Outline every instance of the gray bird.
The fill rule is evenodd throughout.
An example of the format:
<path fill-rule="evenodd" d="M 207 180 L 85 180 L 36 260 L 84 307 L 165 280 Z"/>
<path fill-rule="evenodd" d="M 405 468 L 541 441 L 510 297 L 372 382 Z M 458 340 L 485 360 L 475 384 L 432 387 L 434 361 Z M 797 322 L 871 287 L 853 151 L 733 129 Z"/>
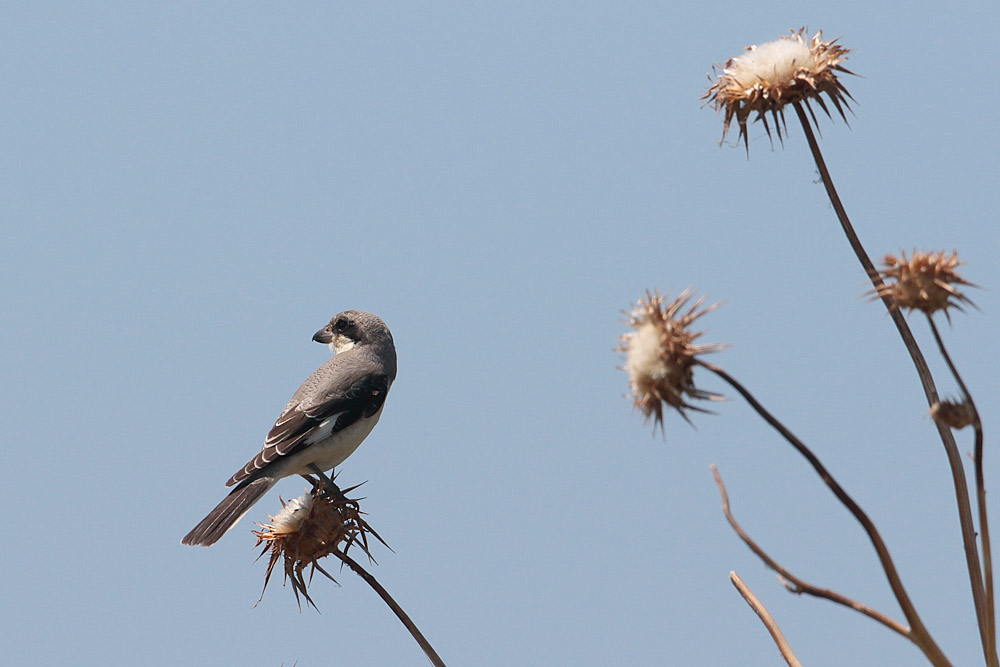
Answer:
<path fill-rule="evenodd" d="M 242 518 L 259 499 L 283 477 L 330 470 L 348 458 L 368 435 L 380 418 L 387 393 L 396 375 L 396 352 L 390 331 L 380 318 L 369 313 L 349 309 L 334 316 L 327 325 L 313 336 L 313 340 L 329 345 L 335 356 L 320 367 L 297 390 L 266 437 L 263 450 L 227 481 L 226 487 L 236 486 L 232 492 L 189 533 L 182 539 L 182 544 L 209 546 L 217 541 Z"/>

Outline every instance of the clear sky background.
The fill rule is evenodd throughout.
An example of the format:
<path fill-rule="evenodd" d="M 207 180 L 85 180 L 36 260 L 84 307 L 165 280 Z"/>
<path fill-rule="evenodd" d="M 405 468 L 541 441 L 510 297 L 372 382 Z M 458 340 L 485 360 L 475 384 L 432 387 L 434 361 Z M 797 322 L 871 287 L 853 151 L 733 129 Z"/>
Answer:
<path fill-rule="evenodd" d="M 339 310 L 357 307 L 383 316 L 396 338 L 400 368 L 379 426 L 339 473 L 344 484 L 362 483 L 369 520 L 395 551 L 375 546 L 376 573 L 450 665 L 781 665 L 763 626 L 728 582 L 737 570 L 772 611 L 801 660 L 811 666 L 921 664 L 918 652 L 904 640 L 845 608 L 786 592 L 726 525 L 708 464 L 718 464 L 743 527 L 792 571 L 902 619 L 865 535 L 802 460 L 719 381 L 700 374 L 699 385 L 729 395 L 716 416 L 694 415 L 695 430 L 671 413 L 663 439 L 632 412 L 616 346 L 623 311 L 649 287 L 674 294 L 689 285 L 726 305 L 703 320 L 706 341 L 733 344 L 715 357 L 809 444 L 878 523 L 925 623 L 956 665 L 982 664 L 946 461 L 910 363 L 881 304 L 865 301 L 866 279 L 842 236 L 800 132 L 790 117 L 784 149 L 751 126 L 749 150 L 719 143 L 723 118 L 701 102 L 712 65 L 804 24 L 851 47 L 847 84 L 857 103 L 851 126 L 823 119 L 821 145 L 848 211 L 872 257 L 911 248 L 959 250 L 981 311 L 954 318 L 946 338 L 985 416 L 989 488 L 1000 489 L 997 342 L 1000 335 L 996 49 L 990 31 L 1000 23 L 998 3 L 778 2 L 758 4 L 720 3 L 28 3 L 0 9 L 0 158 L 4 246 L 0 367 L 6 471 L 0 636 L 5 660 L 16 665 L 423 665 L 426 659 L 382 601 L 352 573 L 312 583 L 319 612 L 302 609 L 277 577 L 255 608 L 265 574 L 249 530 L 305 486 L 287 478 L 214 548 L 182 547 L 178 541 L 225 494 L 224 480 L 254 454 L 291 393 L 330 353 L 309 337 Z M 946 394 L 954 392 L 922 320 L 912 323 Z"/>

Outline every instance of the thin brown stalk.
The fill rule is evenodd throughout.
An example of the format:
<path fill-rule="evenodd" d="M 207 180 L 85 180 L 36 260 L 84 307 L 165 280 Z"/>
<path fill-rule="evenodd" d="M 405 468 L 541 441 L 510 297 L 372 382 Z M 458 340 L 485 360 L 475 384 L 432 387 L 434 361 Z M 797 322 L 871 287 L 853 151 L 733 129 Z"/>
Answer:
<path fill-rule="evenodd" d="M 445 667 L 445 664 L 415 624 L 383 586 L 365 569 L 344 551 L 338 548 L 332 552 L 338 558 L 373 588 L 404 625 L 435 667 Z M 341 489 L 320 469 L 315 465 L 309 465 L 314 473 L 318 475 L 319 480 L 316 484 L 323 484 L 333 497 L 347 501 Z M 316 566 L 324 574 L 332 580 L 333 578 L 322 569 Z M 368 553 L 366 544 L 363 550 Z M 375 534 L 381 542 L 382 538 Z"/>
<path fill-rule="evenodd" d="M 414 623 L 378 581 L 359 564 L 345 553 L 339 551 L 334 554 L 371 586 L 396 615 L 420 646 L 428 658 L 435 667 L 445 667 L 445 664 Z"/>
<path fill-rule="evenodd" d="M 722 498 L 722 509 L 727 520 L 733 529 L 744 542 L 766 565 L 777 573 L 783 584 L 789 591 L 798 594 L 805 594 L 828 600 L 852 609 L 880 623 L 895 632 L 912 641 L 914 641 L 909 628 L 886 615 L 858 601 L 832 590 L 815 586 L 801 579 L 782 566 L 760 547 L 743 529 L 731 513 L 728 493 L 716 466 L 712 464 L 711 469 Z"/>
<path fill-rule="evenodd" d="M 995 605 L 991 551 L 987 512 L 986 494 L 983 465 L 983 455 L 984 437 L 981 419 L 973 398 L 951 358 L 932 316 L 927 314 L 927 319 L 940 352 L 957 383 L 963 396 L 963 399 L 972 410 L 974 416 L 972 425 L 975 433 L 974 462 L 982 555 L 984 573 L 987 638 L 990 643 L 988 655 L 995 655 L 996 651 Z"/>
<path fill-rule="evenodd" d="M 776 622 L 766 608 L 743 581 L 735 571 L 730 571 L 730 579 L 734 586 L 744 599 L 759 617 L 771 635 L 782 656 L 790 667 L 801 667 L 801 664 L 795 655 Z"/>
<path fill-rule="evenodd" d="M 943 444 L 950 469 L 956 497 L 963 543 L 975 609 L 986 662 L 991 667 L 1000 667 L 996 651 L 993 632 L 987 620 L 986 595 L 972 515 L 970 496 L 959 451 L 950 428 L 936 422 L 937 429 Z M 882 285 L 882 281 L 856 234 L 840 199 L 821 153 L 810 123 L 800 102 L 792 103 L 802 126 L 829 198 L 844 232 L 851 246 L 876 290 Z M 884 294 L 881 298 L 909 353 L 919 377 L 929 406 L 933 406 L 939 399 L 936 387 L 928 366 L 901 312 L 893 307 L 890 297 Z"/>
<path fill-rule="evenodd" d="M 910 626 L 913 640 L 933 665 L 947 665 L 951 664 L 933 639 L 917 612 L 904 587 L 887 548 L 873 522 L 854 500 L 844 490 L 810 449 L 760 404 L 746 388 L 721 368 L 698 359 L 696 363 L 712 371 L 736 390 L 754 409 L 761 417 L 777 431 L 809 462 L 820 477 L 837 498 L 851 513 L 861 525 L 872 543 L 893 592 Z"/>

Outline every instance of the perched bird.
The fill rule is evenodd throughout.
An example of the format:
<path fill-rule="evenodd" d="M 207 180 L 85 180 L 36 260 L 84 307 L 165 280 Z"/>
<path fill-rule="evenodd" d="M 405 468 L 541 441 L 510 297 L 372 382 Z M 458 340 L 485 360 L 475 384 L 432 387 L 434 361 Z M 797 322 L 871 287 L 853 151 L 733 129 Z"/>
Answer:
<path fill-rule="evenodd" d="M 348 458 L 368 435 L 380 418 L 387 393 L 396 375 L 396 352 L 390 331 L 380 318 L 369 313 L 349 309 L 334 316 L 327 325 L 313 336 L 313 340 L 329 345 L 335 356 L 316 370 L 297 390 L 266 437 L 262 451 L 227 481 L 226 487 L 235 486 L 232 492 L 193 529 L 182 540 L 182 544 L 211 546 L 239 521 L 260 498 L 282 478 L 297 474 L 301 475 L 330 470 Z"/>

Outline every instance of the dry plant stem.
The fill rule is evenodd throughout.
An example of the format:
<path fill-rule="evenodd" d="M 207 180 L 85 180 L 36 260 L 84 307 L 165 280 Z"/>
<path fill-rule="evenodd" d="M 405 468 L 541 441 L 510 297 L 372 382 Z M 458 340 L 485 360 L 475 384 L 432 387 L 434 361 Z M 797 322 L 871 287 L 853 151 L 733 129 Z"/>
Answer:
<path fill-rule="evenodd" d="M 825 599 L 850 608 L 871 618 L 895 632 L 912 641 L 910 629 L 882 613 L 877 611 L 866 605 L 832 590 L 818 587 L 808 583 L 794 575 L 777 562 L 758 545 L 742 528 L 731 513 L 727 491 L 715 464 L 710 466 L 722 499 L 722 508 L 727 520 L 736 533 L 744 542 L 766 565 L 777 573 L 782 580 L 783 585 L 792 593 L 809 595 Z"/>
<path fill-rule="evenodd" d="M 972 516 L 969 492 L 959 451 L 950 428 L 942 424 L 935 422 L 944 447 L 953 480 L 964 548 L 974 604 L 986 661 L 990 667 L 1000 667 L 995 648 L 995 641 L 990 625 L 987 621 L 986 596 Z M 851 246 L 876 290 L 883 284 L 880 277 L 857 236 L 836 191 L 808 119 L 801 103 L 795 101 L 793 105 L 802 126 L 829 198 L 844 232 Z M 891 298 L 883 295 L 882 300 L 901 337 L 918 373 L 929 406 L 933 406 L 939 399 L 935 384 L 926 362 L 901 312 L 892 306 Z"/>
<path fill-rule="evenodd" d="M 417 627 L 403 610 L 375 578 L 360 565 L 345 553 L 339 551 L 335 553 L 338 558 L 370 585 L 397 616 L 420 646 L 428 658 L 435 667 L 445 667 L 445 664 Z"/>
<path fill-rule="evenodd" d="M 735 571 L 730 571 L 730 580 L 741 595 L 759 617 L 771 635 L 782 656 L 790 667 L 801 667 L 801 664 L 795 655 L 776 622 L 766 608 L 743 581 Z"/>
<path fill-rule="evenodd" d="M 984 570 L 987 635 L 989 655 L 995 655 L 996 649 L 995 620 L 995 603 L 993 581 L 991 550 L 987 514 L 986 495 L 983 466 L 983 452 L 984 438 L 981 419 L 972 397 L 951 358 L 932 316 L 927 314 L 927 319 L 940 352 L 953 375 L 962 393 L 964 401 L 971 407 L 974 415 L 973 426 L 975 434 L 974 461 L 983 566 Z"/>
<path fill-rule="evenodd" d="M 760 404 L 746 388 L 721 368 L 697 359 L 696 363 L 712 371 L 736 390 L 754 409 L 760 416 L 786 439 L 812 466 L 817 473 L 838 499 L 851 513 L 862 526 L 874 547 L 892 590 L 910 626 L 910 636 L 933 665 L 952 665 L 938 646 L 921 620 L 904 587 L 887 548 L 874 524 L 866 514 L 838 483 L 811 450 Z"/>
<path fill-rule="evenodd" d="M 428 658 L 435 667 L 445 667 L 445 664 L 411 619 L 391 596 L 371 574 L 344 552 L 339 549 L 333 553 L 373 588 L 396 615 L 413 637 Z M 335 498 L 346 500 L 344 494 L 328 476 L 316 466 L 310 466 L 319 477 L 320 481 Z"/>

